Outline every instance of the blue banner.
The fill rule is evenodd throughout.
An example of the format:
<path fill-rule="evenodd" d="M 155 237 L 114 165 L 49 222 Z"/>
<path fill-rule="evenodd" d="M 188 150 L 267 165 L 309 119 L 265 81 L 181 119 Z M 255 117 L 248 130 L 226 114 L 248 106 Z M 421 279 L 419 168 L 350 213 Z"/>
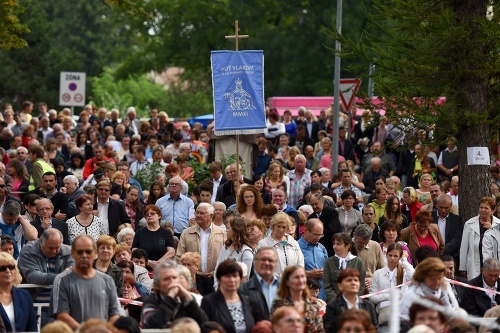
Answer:
<path fill-rule="evenodd" d="M 266 126 L 264 95 L 264 63 L 263 50 L 253 51 L 211 51 L 211 59 L 214 109 L 215 135 L 227 135 L 263 133 Z"/>

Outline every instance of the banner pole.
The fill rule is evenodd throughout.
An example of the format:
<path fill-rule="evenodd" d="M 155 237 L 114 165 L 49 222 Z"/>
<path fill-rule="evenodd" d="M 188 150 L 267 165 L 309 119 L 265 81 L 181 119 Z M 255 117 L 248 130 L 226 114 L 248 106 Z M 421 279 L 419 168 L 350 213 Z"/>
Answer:
<path fill-rule="evenodd" d="M 238 184 L 241 177 L 240 173 L 239 148 L 239 134 L 237 134 L 236 137 L 236 160 L 237 172 L 237 176 Z M 235 51 L 239 51 L 239 44 L 238 42 L 239 38 L 238 34 L 239 30 L 238 26 L 238 22 L 236 19 L 235 24 Z M 235 195 L 236 196 L 237 196 L 236 192 Z"/>
<path fill-rule="evenodd" d="M 238 32 L 239 34 L 238 20 L 236 20 L 235 23 L 235 34 L 232 36 L 225 36 L 226 39 L 235 39 L 235 51 L 239 51 L 239 38 L 249 38 L 249 36 L 247 35 L 239 35 Z M 236 176 L 238 181 L 239 180 L 241 176 L 240 169 L 240 163 L 239 158 L 240 160 L 239 151 L 239 134 L 237 134 L 236 137 L 236 163 L 237 171 Z"/>

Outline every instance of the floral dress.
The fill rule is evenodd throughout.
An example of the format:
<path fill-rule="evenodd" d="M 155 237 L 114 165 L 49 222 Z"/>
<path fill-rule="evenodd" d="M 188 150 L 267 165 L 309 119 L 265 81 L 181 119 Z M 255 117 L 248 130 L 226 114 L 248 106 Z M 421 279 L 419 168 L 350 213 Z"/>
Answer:
<path fill-rule="evenodd" d="M 318 303 L 309 298 L 305 298 L 305 309 L 303 314 L 305 319 L 304 333 L 320 333 L 325 332 L 322 316 L 320 314 L 320 307 Z M 294 306 L 293 301 L 289 298 L 275 298 L 272 303 L 271 312 L 270 310 L 271 315 L 279 308 L 285 306 Z"/>
<path fill-rule="evenodd" d="M 272 192 L 277 189 L 283 190 L 286 194 L 287 191 L 286 184 L 281 178 L 280 180 L 275 188 L 273 188 L 269 180 L 266 178 L 265 180 L 264 189 L 268 194 L 272 195 Z"/>

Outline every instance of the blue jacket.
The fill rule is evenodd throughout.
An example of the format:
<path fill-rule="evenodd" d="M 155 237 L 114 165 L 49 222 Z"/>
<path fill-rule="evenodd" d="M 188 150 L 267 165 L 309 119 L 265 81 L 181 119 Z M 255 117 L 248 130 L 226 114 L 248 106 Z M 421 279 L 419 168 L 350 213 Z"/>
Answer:
<path fill-rule="evenodd" d="M 150 295 L 150 293 L 148 289 L 142 284 L 138 282 L 135 282 L 135 287 L 140 295 L 142 297 L 146 297 Z"/>
<path fill-rule="evenodd" d="M 14 308 L 15 322 L 15 330 L 13 330 L 12 325 L 3 307 L 4 306 L 0 306 L 0 314 L 5 325 L 7 332 L 17 331 L 18 332 L 38 332 L 36 313 L 34 308 L 32 299 L 30 295 L 26 290 L 14 287 L 13 287 L 11 292 L 13 301 Z"/>

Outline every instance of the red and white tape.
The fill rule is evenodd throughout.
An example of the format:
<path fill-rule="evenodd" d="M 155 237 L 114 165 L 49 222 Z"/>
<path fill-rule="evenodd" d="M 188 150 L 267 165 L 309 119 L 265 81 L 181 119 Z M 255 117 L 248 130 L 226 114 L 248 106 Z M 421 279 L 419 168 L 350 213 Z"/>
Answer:
<path fill-rule="evenodd" d="M 117 299 L 121 302 L 119 303 L 128 304 L 126 305 L 130 304 L 139 306 L 143 306 L 143 302 L 131 300 L 129 299 L 119 298 Z"/>
<path fill-rule="evenodd" d="M 399 288 L 401 287 L 409 284 L 413 282 L 411 281 L 409 281 L 402 284 L 389 288 L 374 292 L 373 293 L 360 296 L 360 298 L 367 298 L 376 295 L 380 294 L 385 293 L 393 289 Z"/>
<path fill-rule="evenodd" d="M 472 285 L 451 279 L 447 279 L 450 283 L 461 286 L 489 293 L 500 294 L 500 292 L 492 289 L 488 289 Z M 372 296 L 377 295 L 391 291 L 393 289 L 400 288 L 403 286 L 411 284 L 414 281 L 408 281 L 408 282 L 389 288 L 388 288 L 368 294 L 360 296 L 360 298 L 368 298 Z M 118 298 L 122 304 L 130 304 L 139 306 L 143 306 L 143 302 L 131 300 L 130 299 Z"/>
<path fill-rule="evenodd" d="M 482 291 L 493 294 L 500 294 L 497 290 L 484 288 L 468 284 L 458 281 L 450 279 L 448 281 L 453 284 L 477 290 Z"/>
<path fill-rule="evenodd" d="M 472 285 L 462 282 L 450 279 L 445 279 L 449 282 L 456 285 L 481 291 L 483 291 L 489 293 L 496 294 L 500 295 L 500 292 L 496 290 L 484 288 Z M 373 293 L 360 296 L 360 298 L 366 298 L 388 292 L 393 289 L 399 288 L 405 285 L 411 284 L 414 281 L 408 281 L 408 282 L 389 288 L 374 292 Z"/>

